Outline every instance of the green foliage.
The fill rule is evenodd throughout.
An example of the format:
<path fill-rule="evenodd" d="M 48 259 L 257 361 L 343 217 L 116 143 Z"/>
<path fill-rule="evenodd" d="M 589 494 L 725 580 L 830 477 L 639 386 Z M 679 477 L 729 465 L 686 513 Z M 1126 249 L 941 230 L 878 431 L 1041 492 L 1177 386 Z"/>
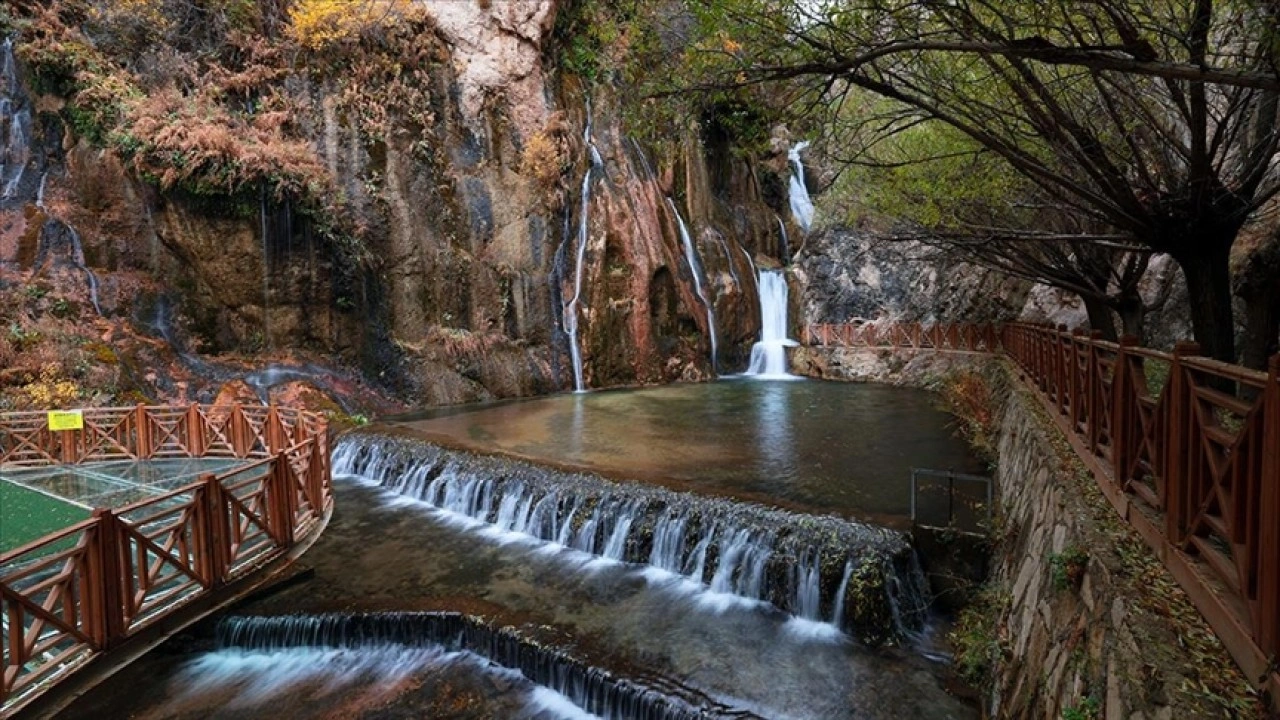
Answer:
<path fill-rule="evenodd" d="M 1070 706 L 1064 708 L 1061 714 L 1062 720 L 1098 720 L 1101 716 L 1101 702 L 1096 695 L 1089 695 L 1082 699 L 1079 704 Z"/>
<path fill-rule="evenodd" d="M 1050 570 L 1053 585 L 1058 591 L 1077 588 L 1083 579 L 1090 557 L 1087 551 L 1076 545 L 1069 545 L 1060 553 L 1052 553 L 1049 557 Z"/>
<path fill-rule="evenodd" d="M 960 613 L 947 638 L 955 650 L 955 668 L 960 677 L 975 688 L 986 689 L 990 687 L 997 667 L 1005 652 L 1004 640 L 1001 635 L 1003 617 L 1007 611 L 1011 598 L 993 585 L 986 585 L 979 589 Z"/>

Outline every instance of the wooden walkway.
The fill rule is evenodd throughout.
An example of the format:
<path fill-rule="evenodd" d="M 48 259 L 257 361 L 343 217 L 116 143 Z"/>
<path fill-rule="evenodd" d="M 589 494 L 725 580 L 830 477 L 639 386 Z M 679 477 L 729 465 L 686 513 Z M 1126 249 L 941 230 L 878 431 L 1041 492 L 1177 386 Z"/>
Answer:
<path fill-rule="evenodd" d="M 223 473 L 202 475 L 197 481 L 129 506 L 96 509 L 90 518 L 0 556 L 0 718 L 15 713 L 92 661 L 154 629 L 163 630 L 167 617 L 215 596 L 315 538 L 333 508 L 327 425 L 323 417 L 302 411 L 263 407 L 189 406 L 91 409 L 83 411 L 83 430 L 50 431 L 46 413 L 0 413 L 0 469 L 168 458 L 235 458 L 244 462 Z"/>
<path fill-rule="evenodd" d="M 808 346 L 832 348 L 875 348 L 1003 353 L 1048 409 L 1117 512 L 1139 533 L 1192 599 L 1248 678 L 1280 703 L 1280 512 L 1280 355 L 1271 358 L 1267 373 L 1202 358 L 1195 343 L 1182 343 L 1170 354 L 1142 348 L 1130 337 L 1115 343 L 1060 327 L 1014 324 L 1001 326 L 949 323 L 926 326 L 915 324 L 809 325 L 802 335 Z"/>

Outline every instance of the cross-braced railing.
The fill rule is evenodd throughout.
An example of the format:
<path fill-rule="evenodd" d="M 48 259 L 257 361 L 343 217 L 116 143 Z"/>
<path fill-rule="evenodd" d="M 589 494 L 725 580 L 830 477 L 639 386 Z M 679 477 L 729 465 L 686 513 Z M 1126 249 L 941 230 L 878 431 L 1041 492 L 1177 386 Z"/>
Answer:
<path fill-rule="evenodd" d="M 282 556 L 306 539 L 332 505 L 326 421 L 313 413 L 278 407 L 190 406 L 85 409 L 82 430 L 49 431 L 45 413 L 0 413 L 0 467 L 27 468 L 45 465 L 175 458 L 234 458 L 247 461 L 220 474 L 206 474 L 185 486 L 122 508 L 97 508 L 89 519 L 0 556 L 0 717 L 18 708 L 92 658 L 132 638 L 172 612 Z"/>
<path fill-rule="evenodd" d="M 1004 327 L 1004 348 L 1056 415 L 1078 451 L 1091 464 L 1103 493 L 1164 561 L 1248 675 L 1260 684 L 1275 683 L 1275 661 L 1280 655 L 1280 355 L 1271 359 L 1268 372 L 1255 371 L 1201 357 L 1195 343 L 1180 343 L 1171 354 L 1139 348 L 1131 337 L 1116 343 L 1059 328 L 1017 324 Z"/>
<path fill-rule="evenodd" d="M 991 325 L 870 322 L 806 325 L 801 336 L 811 347 L 1003 352 L 1015 362 L 1092 470 L 1104 494 L 1171 570 L 1249 677 L 1280 694 L 1276 665 L 1280 655 L 1280 379 L 1280 356 L 1272 358 L 1267 373 L 1201 358 L 1196 345 L 1182 342 L 1171 354 L 1142 348 L 1131 337 L 1115 342 L 1061 328 L 1027 324 Z"/>
<path fill-rule="evenodd" d="M 807 345 L 823 347 L 850 347 L 997 352 L 1000 348 L 1001 335 L 999 326 L 993 324 L 945 323 L 924 324 L 920 323 L 866 322 L 841 324 L 809 324 L 802 329 L 802 339 Z"/>

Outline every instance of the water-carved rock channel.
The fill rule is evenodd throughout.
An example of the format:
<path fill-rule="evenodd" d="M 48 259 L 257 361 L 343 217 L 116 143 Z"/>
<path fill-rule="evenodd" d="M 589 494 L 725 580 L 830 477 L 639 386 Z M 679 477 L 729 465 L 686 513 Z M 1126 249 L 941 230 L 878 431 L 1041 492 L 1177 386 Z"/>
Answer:
<path fill-rule="evenodd" d="M 146 659 L 85 698 L 68 716 L 163 718 L 347 717 L 870 718 L 977 716 L 942 688 L 944 667 L 931 650 L 928 591 L 908 535 L 898 529 L 909 502 L 906 478 L 912 465 L 972 469 L 972 461 L 926 393 L 884 387 L 738 380 L 702 385 L 566 396 L 404 418 L 345 435 L 333 449 L 339 509 L 326 534 L 301 562 L 314 573 Z"/>

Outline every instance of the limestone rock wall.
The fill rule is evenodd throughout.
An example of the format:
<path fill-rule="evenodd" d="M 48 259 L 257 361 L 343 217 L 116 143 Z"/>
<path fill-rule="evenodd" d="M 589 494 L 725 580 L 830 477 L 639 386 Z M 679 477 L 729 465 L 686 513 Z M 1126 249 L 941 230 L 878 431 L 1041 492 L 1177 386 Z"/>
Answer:
<path fill-rule="evenodd" d="M 358 236 L 331 241 L 305 209 L 264 189 L 244 188 L 232 195 L 161 192 L 119 158 L 92 145 L 59 120 L 65 100 L 50 95 L 22 99 L 30 119 L 31 163 L 17 196 L 0 201 L 0 263 L 28 273 L 46 214 L 63 218 L 83 237 L 86 264 L 104 278 L 125 268 L 151 273 L 175 308 L 175 331 L 204 353 L 250 356 L 306 352 L 343 359 L 400 392 L 407 402 L 448 403 L 558 391 L 572 385 L 563 312 L 574 292 L 582 178 L 588 164 L 586 124 L 603 161 L 587 207 L 579 340 L 589 387 L 710 377 L 710 325 L 695 286 L 695 271 L 714 310 L 723 372 L 741 370 L 760 328 L 753 264 L 775 262 L 781 251 L 777 216 L 785 209 L 785 146 L 761 161 L 737 156 L 727 139 L 696 127 L 661 157 L 626 137 L 617 100 L 608 87 L 586 88 L 557 68 L 550 45 L 558 3 L 554 0 L 514 0 L 495 3 L 422 3 L 430 18 L 414 36 L 390 48 L 368 47 L 335 67 L 301 65 L 283 72 L 277 86 L 293 135 L 307 140 Z M 109 308 L 109 313 L 154 324 L 149 300 Z M 686 259 L 675 214 L 679 211 L 696 245 L 696 269 Z M 43 207 L 35 208 L 37 189 L 47 176 Z"/>

